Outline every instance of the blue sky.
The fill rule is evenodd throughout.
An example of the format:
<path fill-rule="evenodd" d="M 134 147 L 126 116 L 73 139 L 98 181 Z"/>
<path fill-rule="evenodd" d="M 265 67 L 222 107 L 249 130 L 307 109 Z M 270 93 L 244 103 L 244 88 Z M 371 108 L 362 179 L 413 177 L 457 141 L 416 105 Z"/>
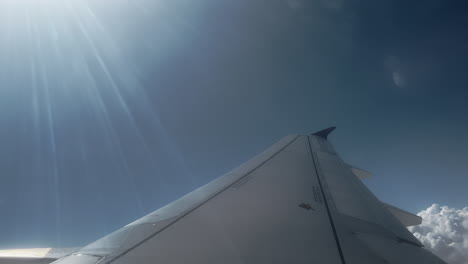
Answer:
<path fill-rule="evenodd" d="M 0 206 L 2 210 L 0 247 L 17 247 L 79 246 L 98 238 L 206 183 L 250 158 L 289 133 L 309 133 L 331 126 L 338 126 L 331 139 L 344 160 L 375 175 L 365 182 L 375 194 L 384 201 L 414 212 L 422 210 L 434 203 L 460 208 L 468 205 L 468 166 L 467 77 L 467 55 L 466 7 L 458 1 L 428 1 L 423 5 L 404 1 L 276 0 L 202 1 L 174 0 L 97 1 L 5 0 L 0 5 L 0 129 L 2 181 L 0 185 Z"/>

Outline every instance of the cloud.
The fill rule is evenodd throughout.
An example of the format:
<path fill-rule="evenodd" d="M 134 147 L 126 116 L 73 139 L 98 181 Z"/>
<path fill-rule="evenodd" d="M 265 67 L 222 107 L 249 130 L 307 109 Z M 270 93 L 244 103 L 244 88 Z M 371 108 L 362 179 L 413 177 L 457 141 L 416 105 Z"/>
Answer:
<path fill-rule="evenodd" d="M 386 59 L 385 63 L 387 68 L 388 68 L 391 73 L 394 84 L 399 87 L 402 87 L 406 85 L 406 80 L 402 72 L 401 62 L 399 58 L 395 56 L 388 56 Z"/>
<path fill-rule="evenodd" d="M 456 209 L 445 206 L 441 206 L 437 204 L 434 204 L 425 210 L 417 214 L 423 218 L 422 225 L 411 227 L 409 229 L 424 245 L 428 249 L 446 261 L 451 264 L 468 264 L 468 207 L 461 209 Z"/>
<path fill-rule="evenodd" d="M 396 70 L 392 72 L 392 77 L 395 84 L 396 85 L 399 87 L 401 87 L 405 85 L 405 81 L 400 71 Z"/>

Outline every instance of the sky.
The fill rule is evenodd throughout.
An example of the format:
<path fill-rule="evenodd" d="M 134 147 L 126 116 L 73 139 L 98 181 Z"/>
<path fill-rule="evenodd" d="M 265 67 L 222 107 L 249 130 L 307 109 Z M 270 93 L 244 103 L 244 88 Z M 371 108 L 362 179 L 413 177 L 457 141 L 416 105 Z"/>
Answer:
<path fill-rule="evenodd" d="M 84 245 L 136 219 L 205 184 L 242 163 L 288 134 L 314 132 L 330 126 L 338 126 L 330 139 L 341 156 L 348 163 L 374 173 L 365 183 L 381 200 L 415 213 L 431 208 L 435 204 L 460 211 L 468 205 L 468 129 L 467 114 L 468 56 L 467 5 L 462 1 L 429 0 L 424 2 L 391 0 L 220 0 L 1 0 L 0 6 L 0 166 L 2 173 L 0 188 L 1 231 L 0 247 L 64 247 Z"/>

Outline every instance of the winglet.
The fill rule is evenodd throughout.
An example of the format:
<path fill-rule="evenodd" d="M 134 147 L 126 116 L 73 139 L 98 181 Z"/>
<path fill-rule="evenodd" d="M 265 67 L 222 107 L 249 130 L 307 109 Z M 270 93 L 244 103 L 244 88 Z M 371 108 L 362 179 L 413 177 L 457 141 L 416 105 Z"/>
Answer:
<path fill-rule="evenodd" d="M 312 134 L 313 135 L 321 137 L 325 139 L 327 139 L 328 135 L 333 131 L 334 131 L 336 127 L 329 127 L 329 128 L 322 130 Z"/>

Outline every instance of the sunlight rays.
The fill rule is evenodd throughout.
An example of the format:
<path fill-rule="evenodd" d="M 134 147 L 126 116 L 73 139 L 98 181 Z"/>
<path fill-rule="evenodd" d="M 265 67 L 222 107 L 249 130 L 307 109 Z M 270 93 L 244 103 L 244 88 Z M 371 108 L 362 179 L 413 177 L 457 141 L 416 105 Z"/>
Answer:
<path fill-rule="evenodd" d="M 55 214 L 56 244 L 61 245 L 60 233 L 63 217 L 65 193 L 70 182 L 77 182 L 72 178 L 81 177 L 81 182 L 98 182 L 110 177 L 128 187 L 128 194 L 137 206 L 133 215 L 140 215 L 147 210 L 142 202 L 139 191 L 138 178 L 144 167 L 148 175 L 157 172 L 160 161 L 155 157 L 155 152 L 164 149 L 183 173 L 190 174 L 180 153 L 168 134 L 137 76 L 138 67 L 129 63 L 121 42 L 115 40 L 109 26 L 102 22 L 102 5 L 107 4 L 106 9 L 132 10 L 137 17 L 151 14 L 152 10 L 141 1 L 51 0 L 1 0 L 0 5 L 0 55 L 2 59 L 0 66 L 0 100 L 4 109 L 20 121 L 0 115 L 3 125 L 18 129 L 34 143 L 29 159 L 24 159 L 31 169 L 25 168 L 23 177 L 34 172 L 39 181 L 45 182 L 47 186 L 44 190 Z M 148 133 L 144 133 L 137 117 L 142 115 L 151 117 L 145 120 L 159 134 L 158 145 L 148 143 Z M 159 180 L 160 188 L 167 189 L 165 180 Z"/>

